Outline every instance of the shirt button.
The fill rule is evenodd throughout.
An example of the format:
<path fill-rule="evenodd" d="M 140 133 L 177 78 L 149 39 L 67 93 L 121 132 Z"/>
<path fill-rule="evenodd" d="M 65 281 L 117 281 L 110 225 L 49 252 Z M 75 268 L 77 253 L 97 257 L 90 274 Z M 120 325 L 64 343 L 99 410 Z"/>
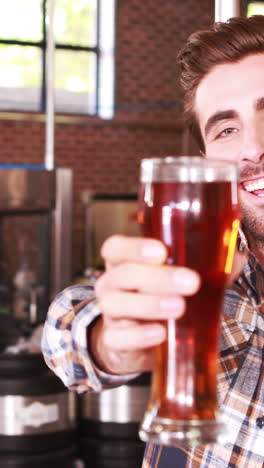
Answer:
<path fill-rule="evenodd" d="M 259 416 L 256 420 L 256 423 L 257 427 L 261 429 L 264 428 L 264 416 L 260 417 Z"/>

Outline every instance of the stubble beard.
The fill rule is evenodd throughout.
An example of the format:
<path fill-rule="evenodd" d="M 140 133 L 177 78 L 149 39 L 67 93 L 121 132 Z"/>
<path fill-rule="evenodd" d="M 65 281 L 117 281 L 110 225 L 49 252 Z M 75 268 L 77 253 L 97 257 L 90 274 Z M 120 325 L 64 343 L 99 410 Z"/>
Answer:
<path fill-rule="evenodd" d="M 263 242 L 263 250 L 264 248 L 264 207 L 262 215 L 258 215 L 252 210 L 242 205 L 240 206 L 242 226 L 245 233 L 248 238 L 251 239 L 251 242 L 257 242 L 255 243 Z"/>
<path fill-rule="evenodd" d="M 264 196 L 263 199 L 263 208 L 255 208 L 251 206 L 247 203 L 243 203 L 243 193 L 240 192 L 240 210 L 241 216 L 242 226 L 247 237 L 249 237 L 253 243 L 259 244 L 259 242 L 263 242 L 263 249 L 264 247 Z M 240 179 L 244 180 L 249 179 L 260 176 L 264 173 L 264 166 L 263 161 L 258 164 L 248 164 L 240 169 Z M 261 211 L 258 213 L 259 209 Z"/>

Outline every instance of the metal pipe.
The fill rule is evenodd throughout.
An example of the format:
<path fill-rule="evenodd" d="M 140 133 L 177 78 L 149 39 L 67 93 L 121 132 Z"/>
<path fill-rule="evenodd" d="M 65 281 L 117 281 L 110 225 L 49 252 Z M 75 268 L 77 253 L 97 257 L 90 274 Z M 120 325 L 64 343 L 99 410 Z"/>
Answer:
<path fill-rule="evenodd" d="M 48 10 L 47 33 L 46 65 L 46 119 L 45 160 L 45 168 L 48 170 L 54 170 L 54 54 L 55 50 L 54 35 L 53 27 L 54 19 L 54 14 L 55 0 L 48 0 Z"/>
<path fill-rule="evenodd" d="M 54 258 L 52 259 L 54 276 L 52 279 L 51 292 L 52 298 L 63 289 L 70 284 L 72 277 L 72 256 L 71 254 L 72 246 L 72 191 L 73 177 L 72 170 L 67 168 L 59 168 L 55 170 L 56 178 L 56 205 L 54 213 L 54 230 L 53 234 L 54 244 L 54 248 L 53 252 L 55 252 Z"/>
<path fill-rule="evenodd" d="M 235 17 L 240 15 L 240 0 L 215 0 L 215 22 L 225 22 L 232 17 Z"/>

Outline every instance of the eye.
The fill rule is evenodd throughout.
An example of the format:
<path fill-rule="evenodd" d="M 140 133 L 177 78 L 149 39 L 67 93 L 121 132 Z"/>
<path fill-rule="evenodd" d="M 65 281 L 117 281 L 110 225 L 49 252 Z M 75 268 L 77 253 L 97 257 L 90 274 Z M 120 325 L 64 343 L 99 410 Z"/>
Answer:
<path fill-rule="evenodd" d="M 228 127 L 230 128 L 227 128 L 220 132 L 216 137 L 216 139 L 219 138 L 225 138 L 229 136 L 230 134 L 235 133 L 238 131 L 236 128 Z"/>

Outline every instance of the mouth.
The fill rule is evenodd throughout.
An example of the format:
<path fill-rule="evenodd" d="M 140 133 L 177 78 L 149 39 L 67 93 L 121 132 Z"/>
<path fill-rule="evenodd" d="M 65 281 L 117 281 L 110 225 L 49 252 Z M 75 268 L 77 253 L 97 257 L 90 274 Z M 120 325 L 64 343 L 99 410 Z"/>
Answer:
<path fill-rule="evenodd" d="M 253 179 L 244 181 L 240 183 L 241 188 L 250 194 L 260 197 L 264 197 L 264 177 L 261 177 Z"/>

